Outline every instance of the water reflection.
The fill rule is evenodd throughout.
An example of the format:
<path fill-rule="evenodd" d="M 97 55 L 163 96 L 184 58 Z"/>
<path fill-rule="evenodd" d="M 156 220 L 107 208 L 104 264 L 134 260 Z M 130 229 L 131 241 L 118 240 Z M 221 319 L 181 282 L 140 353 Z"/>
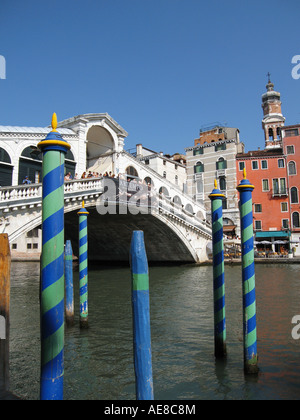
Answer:
<path fill-rule="evenodd" d="M 243 367 L 242 300 L 241 267 L 226 267 L 226 304 L 228 357 L 226 361 L 215 361 L 213 337 L 213 308 L 212 267 L 153 267 L 150 271 L 150 295 L 154 386 L 155 400 L 173 399 L 300 399 L 300 341 L 294 341 L 291 336 L 291 318 L 300 312 L 297 266 L 260 266 L 256 266 L 257 292 L 258 347 L 260 374 L 256 377 L 245 377 Z M 76 325 L 66 330 L 65 339 L 65 399 L 135 399 L 135 383 L 133 361 L 130 272 L 125 268 L 99 268 L 89 272 L 89 310 L 90 330 L 82 331 L 78 328 L 79 318 L 78 273 L 74 274 L 75 289 Z M 39 371 L 40 349 L 39 326 L 39 263 L 13 263 L 12 269 L 11 314 L 11 391 L 27 399 L 39 399 Z"/>

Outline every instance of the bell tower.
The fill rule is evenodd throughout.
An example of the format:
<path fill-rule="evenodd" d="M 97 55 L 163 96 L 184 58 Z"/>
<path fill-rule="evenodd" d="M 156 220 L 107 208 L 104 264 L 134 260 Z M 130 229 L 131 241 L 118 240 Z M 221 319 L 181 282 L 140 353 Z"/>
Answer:
<path fill-rule="evenodd" d="M 281 127 L 284 127 L 285 119 L 282 114 L 281 105 L 281 97 L 280 93 L 274 90 L 274 85 L 270 79 L 270 73 L 268 73 L 268 84 L 266 84 L 267 92 L 262 95 L 262 106 L 264 117 L 262 121 L 262 127 L 264 131 L 265 135 L 265 142 L 266 148 L 278 148 L 282 146 L 281 141 Z"/>

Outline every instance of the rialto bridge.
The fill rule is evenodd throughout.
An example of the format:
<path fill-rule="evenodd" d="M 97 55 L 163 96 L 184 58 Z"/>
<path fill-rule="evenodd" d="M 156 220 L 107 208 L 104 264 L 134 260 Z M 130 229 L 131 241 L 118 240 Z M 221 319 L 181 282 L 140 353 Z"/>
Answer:
<path fill-rule="evenodd" d="M 149 261 L 162 262 L 202 262 L 207 260 L 207 246 L 211 239 L 211 227 L 206 221 L 206 212 L 203 205 L 184 193 L 180 187 L 152 169 L 139 159 L 124 150 L 124 139 L 128 134 L 107 114 L 91 114 L 87 116 L 76 117 L 59 124 L 59 130 L 64 138 L 71 144 L 73 154 L 69 162 L 69 171 L 72 161 L 77 162 L 72 171 L 80 174 L 88 170 L 99 173 L 112 172 L 115 176 L 113 182 L 116 187 L 116 194 L 107 195 L 107 184 L 111 178 L 100 176 L 83 179 L 65 180 L 65 239 L 71 239 L 75 255 L 77 254 L 78 232 L 78 218 L 77 213 L 84 201 L 89 213 L 89 260 L 94 261 L 128 261 L 131 236 L 133 230 L 143 230 L 145 234 L 146 244 Z M 12 179 L 17 184 L 0 187 L 0 233 L 8 233 L 13 253 L 18 251 L 17 244 L 21 237 L 31 237 L 30 232 L 41 230 L 42 219 L 42 183 L 34 182 L 28 185 L 19 185 L 20 174 L 12 172 Z M 50 129 L 33 129 L 6 127 L 1 126 L 0 131 L 0 138 L 6 136 L 6 142 L 0 142 L 11 157 L 14 144 L 18 146 L 19 160 L 15 160 L 13 167 L 24 173 L 24 161 L 35 170 L 39 170 L 38 152 L 35 146 Z M 133 208 L 132 199 L 144 187 L 147 198 L 146 202 L 138 201 L 138 205 Z M 22 151 L 30 147 L 34 153 L 30 157 L 22 156 Z M 120 190 L 125 198 L 125 202 L 120 202 Z M 134 186 L 143 185 L 134 190 Z"/>

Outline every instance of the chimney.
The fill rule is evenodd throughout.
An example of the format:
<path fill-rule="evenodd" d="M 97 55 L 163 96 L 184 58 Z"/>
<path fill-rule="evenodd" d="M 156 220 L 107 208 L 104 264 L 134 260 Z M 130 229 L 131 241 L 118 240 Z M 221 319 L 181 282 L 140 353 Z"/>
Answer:
<path fill-rule="evenodd" d="M 142 158 L 143 156 L 143 148 L 142 144 L 137 144 L 136 147 L 136 154 L 137 156 L 135 157 L 139 158 Z"/>

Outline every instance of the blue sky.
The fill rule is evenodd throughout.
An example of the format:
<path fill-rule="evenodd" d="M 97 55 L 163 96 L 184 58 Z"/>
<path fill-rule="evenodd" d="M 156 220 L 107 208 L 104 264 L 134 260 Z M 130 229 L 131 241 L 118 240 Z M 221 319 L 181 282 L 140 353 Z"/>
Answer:
<path fill-rule="evenodd" d="M 194 139 L 198 137 L 200 127 L 218 121 L 239 129 L 247 150 L 263 147 L 261 96 L 265 91 L 269 71 L 276 90 L 281 91 L 283 104 L 282 108 L 288 124 L 300 123 L 300 81 L 292 78 L 292 57 L 300 54 L 300 4 L 299 0 L 226 0 L 84 0 L 0 0 L 0 54 L 5 57 L 7 65 L 7 80 L 0 80 L 0 125 L 46 126 L 50 124 L 52 113 L 56 112 L 59 120 L 85 113 L 108 112 L 129 134 L 126 143 L 127 150 L 140 143 L 155 150 L 173 154 L 193 145 Z"/>

